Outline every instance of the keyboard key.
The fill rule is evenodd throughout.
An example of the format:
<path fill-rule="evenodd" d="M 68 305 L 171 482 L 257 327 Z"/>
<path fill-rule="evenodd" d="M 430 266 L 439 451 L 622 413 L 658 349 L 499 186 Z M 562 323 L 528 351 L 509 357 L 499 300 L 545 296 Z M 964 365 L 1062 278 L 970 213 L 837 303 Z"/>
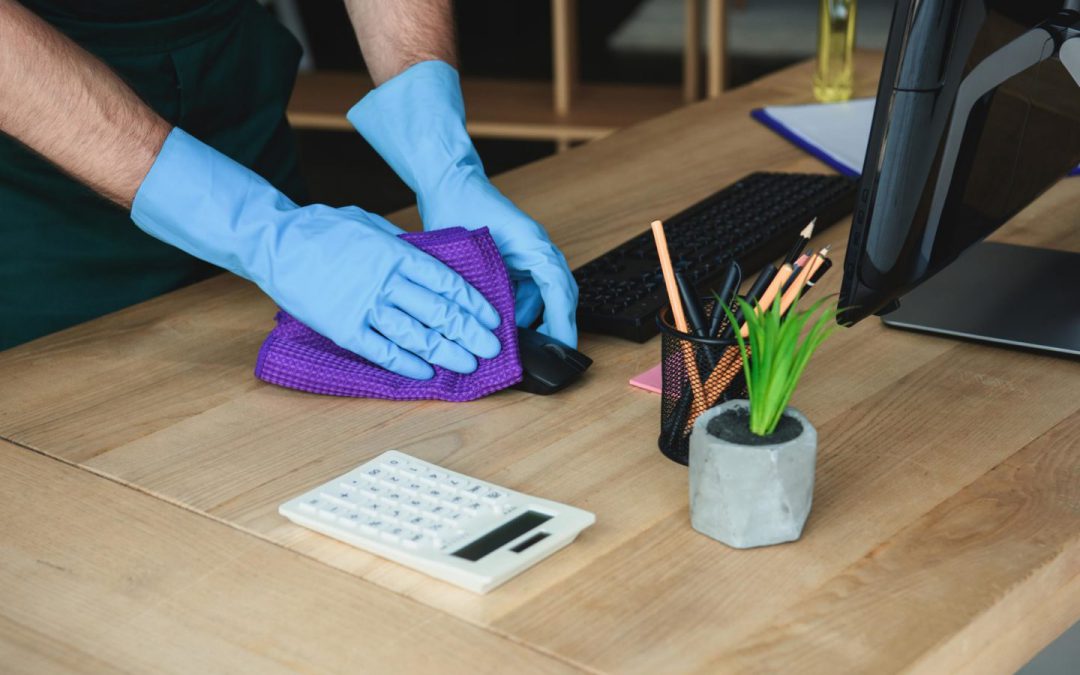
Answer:
<path fill-rule="evenodd" d="M 784 254 L 798 232 L 813 216 L 818 218 L 817 234 L 852 211 L 856 189 L 855 182 L 841 176 L 771 173 L 753 173 L 665 220 L 670 251 L 677 268 L 685 270 L 699 290 L 708 290 L 724 275 L 730 260 L 738 260 L 745 278 L 751 278 L 761 266 Z M 656 312 L 668 302 L 660 282 L 659 262 L 649 232 L 644 232 L 573 271 L 579 287 L 578 324 L 582 331 L 604 333 L 642 342 L 657 334 Z"/>

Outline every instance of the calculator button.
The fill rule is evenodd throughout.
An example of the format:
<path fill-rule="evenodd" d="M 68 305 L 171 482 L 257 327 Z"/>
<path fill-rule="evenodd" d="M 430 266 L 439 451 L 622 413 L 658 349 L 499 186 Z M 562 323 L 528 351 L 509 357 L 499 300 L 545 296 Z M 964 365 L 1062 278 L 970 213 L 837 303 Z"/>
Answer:
<path fill-rule="evenodd" d="M 426 538 L 422 533 L 417 533 L 402 538 L 401 543 L 403 547 L 411 549 L 416 549 L 426 542 Z"/>
<path fill-rule="evenodd" d="M 493 489 L 489 489 L 482 494 L 482 499 L 489 502 L 494 501 L 500 500 L 506 497 L 506 494 L 498 490 Z"/>
<path fill-rule="evenodd" d="M 440 522 L 434 519 L 428 518 L 424 518 L 417 524 L 421 529 L 431 531 L 439 531 L 445 529 L 445 526 Z"/>
<path fill-rule="evenodd" d="M 361 516 L 357 513 L 353 513 L 346 516 L 339 517 L 338 522 L 351 529 L 357 528 L 361 521 Z"/>
<path fill-rule="evenodd" d="M 353 493 L 357 489 L 357 485 L 360 481 L 348 482 L 343 481 L 339 483 L 338 488 L 344 491 L 349 493 Z"/>
<path fill-rule="evenodd" d="M 465 531 L 454 531 L 441 535 L 438 539 L 440 547 L 444 549 L 461 544 L 465 538 Z"/>
<path fill-rule="evenodd" d="M 372 467 L 364 471 L 364 474 L 371 477 L 380 477 L 384 474 L 384 470 L 379 467 Z"/>
<path fill-rule="evenodd" d="M 334 521 L 342 514 L 343 510 L 338 506 L 334 505 L 325 508 L 317 514 L 324 519 Z"/>
<path fill-rule="evenodd" d="M 346 491 L 333 494 L 325 493 L 320 493 L 320 497 L 327 502 L 346 508 L 356 508 L 349 498 L 350 496 Z"/>
<path fill-rule="evenodd" d="M 316 497 L 312 497 L 301 501 L 298 506 L 303 511 L 314 513 L 323 505 L 320 499 Z"/>
<path fill-rule="evenodd" d="M 464 492 L 474 496 L 480 494 L 484 490 L 485 486 L 478 484 L 474 483 L 464 489 Z"/>

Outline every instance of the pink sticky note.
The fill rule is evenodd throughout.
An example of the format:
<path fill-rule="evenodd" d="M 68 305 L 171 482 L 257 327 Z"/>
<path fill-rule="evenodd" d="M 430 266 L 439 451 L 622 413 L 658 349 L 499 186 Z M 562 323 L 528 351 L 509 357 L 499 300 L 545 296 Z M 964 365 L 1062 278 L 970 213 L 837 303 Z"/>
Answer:
<path fill-rule="evenodd" d="M 630 385 L 658 394 L 662 393 L 662 382 L 661 363 L 633 377 L 629 381 Z"/>

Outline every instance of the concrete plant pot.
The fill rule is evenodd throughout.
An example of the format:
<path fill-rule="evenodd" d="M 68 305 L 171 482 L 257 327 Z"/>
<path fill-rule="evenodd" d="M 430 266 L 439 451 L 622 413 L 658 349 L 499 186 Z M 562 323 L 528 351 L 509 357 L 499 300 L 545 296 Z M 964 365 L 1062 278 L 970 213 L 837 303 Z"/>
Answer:
<path fill-rule="evenodd" d="M 689 444 L 690 509 L 692 526 L 698 531 L 735 548 L 749 548 L 794 541 L 800 537 L 811 507 L 816 459 L 817 434 L 815 429 L 799 411 L 788 406 L 776 431 L 768 437 L 757 436 L 749 431 L 749 402 L 738 399 L 726 402 L 703 413 L 694 424 Z"/>

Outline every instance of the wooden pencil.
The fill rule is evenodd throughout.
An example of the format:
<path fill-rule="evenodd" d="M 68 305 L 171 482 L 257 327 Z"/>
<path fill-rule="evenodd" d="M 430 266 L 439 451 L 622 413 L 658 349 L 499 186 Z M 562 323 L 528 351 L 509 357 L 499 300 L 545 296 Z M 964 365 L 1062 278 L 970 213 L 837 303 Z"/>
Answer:
<path fill-rule="evenodd" d="M 650 223 L 655 242 L 675 325 L 679 331 L 686 334 L 690 333 L 682 304 L 671 261 L 662 222 L 657 220 Z M 693 394 L 700 401 L 705 401 L 705 396 L 700 375 L 691 345 L 685 339 L 680 339 L 680 343 L 685 365 Z"/>
<path fill-rule="evenodd" d="M 816 271 L 820 268 L 828 254 L 831 246 L 827 246 L 820 251 L 814 253 L 810 260 L 796 277 L 782 297 L 780 303 L 780 310 L 782 314 L 787 312 L 790 307 L 797 301 L 804 289 L 806 283 Z"/>

